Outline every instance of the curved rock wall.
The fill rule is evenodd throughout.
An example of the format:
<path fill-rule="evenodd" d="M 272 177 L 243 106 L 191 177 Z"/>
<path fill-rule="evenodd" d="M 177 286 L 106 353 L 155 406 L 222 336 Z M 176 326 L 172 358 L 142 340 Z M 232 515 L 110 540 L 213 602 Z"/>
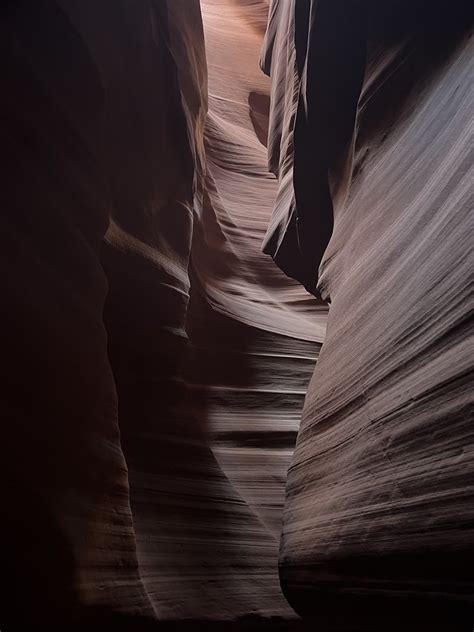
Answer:
<path fill-rule="evenodd" d="M 331 115 L 345 130 L 346 141 L 326 164 L 325 181 L 331 188 L 335 227 L 319 268 L 318 290 L 330 303 L 327 336 L 307 394 L 296 448 L 288 475 L 280 563 L 284 592 L 298 612 L 336 629 L 467 629 L 473 611 L 473 503 L 472 378 L 472 341 L 469 336 L 469 267 L 472 255 L 468 233 L 470 205 L 468 192 L 472 176 L 470 91 L 469 79 L 472 50 L 465 7 L 399 3 L 380 8 L 368 6 L 367 21 L 368 57 L 357 112 L 354 138 L 349 124 L 356 111 Z M 297 211 L 300 192 L 318 186 L 319 173 L 312 157 L 322 123 L 321 92 L 332 58 L 321 57 L 318 24 L 325 20 L 333 33 L 338 30 L 346 4 L 313 2 L 305 25 L 309 42 L 303 76 L 306 137 L 299 139 L 296 121 L 294 163 L 305 163 L 307 173 L 293 179 Z M 342 74 L 329 78 L 325 87 L 339 95 L 339 82 L 345 79 Z M 314 204 L 312 223 L 325 222 L 326 208 Z M 293 243 L 295 255 L 304 257 L 305 242 Z M 310 260 L 302 281 L 318 272 Z M 278 15 L 269 35 L 283 26 Z M 336 149 L 323 134 L 322 148 Z M 286 58 L 286 47 L 272 51 Z M 353 22 L 350 33 L 357 36 L 357 22 Z"/>
<path fill-rule="evenodd" d="M 278 574 L 279 533 L 286 472 L 296 437 L 304 395 L 324 333 L 326 311 L 284 275 L 260 251 L 278 182 L 267 174 L 265 140 L 268 115 L 268 82 L 257 66 L 265 22 L 265 3 L 206 2 L 201 3 L 209 71 L 209 108 L 205 137 L 206 168 L 201 204 L 196 203 L 191 256 L 191 298 L 186 320 L 187 343 L 163 320 L 164 306 L 170 306 L 169 290 L 153 272 L 151 289 L 142 288 L 144 271 L 140 269 L 132 276 L 131 261 L 107 250 L 107 269 L 110 280 L 108 317 L 113 365 L 119 387 L 120 417 L 124 449 L 130 471 L 131 498 L 141 575 L 159 619 L 236 620 L 244 616 L 294 618 L 280 590 Z M 143 331 L 136 326 L 137 308 L 142 317 L 150 312 L 149 328 Z M 129 340 L 134 330 L 140 333 L 139 341 Z M 170 311 L 175 323 L 183 312 Z M 123 324 L 114 334 L 118 314 Z M 133 351 L 142 340 L 140 355 Z"/>
<path fill-rule="evenodd" d="M 204 151 L 203 134 L 207 104 L 207 68 L 199 2 L 188 0 L 98 3 L 63 0 L 56 2 L 10 2 L 1 9 L 6 90 L 2 131 L 10 159 L 4 191 L 4 300 L 12 308 L 1 316 L 9 335 L 4 366 L 8 368 L 2 387 L 8 518 L 2 526 L 3 541 L 10 544 L 2 568 L 10 589 L 2 603 L 1 620 L 60 620 L 115 611 L 148 614 L 163 619 L 235 619 L 243 616 L 294 617 L 279 588 L 277 561 L 285 475 L 296 436 L 304 394 L 325 329 L 325 310 L 263 257 L 260 247 L 278 183 L 266 172 L 269 85 L 257 66 L 267 9 L 267 2 L 202 2 L 209 58 L 211 103 Z M 193 240 L 192 291 L 187 269 Z"/>
<path fill-rule="evenodd" d="M 335 628 L 389 629 L 407 623 L 408 611 L 434 626 L 452 629 L 468 617 L 472 587 L 471 445 L 468 422 L 467 271 L 468 96 L 469 42 L 456 19 L 419 21 L 424 4 L 388 3 L 380 15 L 371 3 L 245 0 L 11 1 L 0 8 L 4 70 L 2 133 L 6 157 L 2 223 L 4 367 L 2 382 L 4 506 L 9 509 L 2 523 L 2 578 L 7 586 L 0 609 L 0 622 L 70 622 L 75 618 L 118 612 L 169 620 L 236 620 L 248 616 L 288 626 L 294 615 L 279 586 L 278 555 L 286 473 L 291 461 L 307 386 L 326 333 L 327 307 L 280 271 L 260 250 L 270 221 L 265 248 L 290 276 L 331 302 L 328 336 L 311 382 L 288 481 L 280 562 L 284 592 L 297 611 Z M 262 64 L 271 81 L 257 67 L 263 41 Z M 317 265 L 326 248 L 317 285 Z M 138 623 L 123 619 L 125 630 Z"/>
<path fill-rule="evenodd" d="M 140 521 L 132 522 L 126 460 L 133 464 L 133 446 L 129 438 L 131 400 L 135 432 L 142 432 L 151 406 L 150 384 L 159 370 L 171 370 L 183 338 L 189 283 L 187 269 L 191 240 L 193 204 L 203 157 L 202 136 L 206 105 L 206 70 L 199 4 L 186 2 L 186 12 L 179 11 L 176 1 L 83 3 L 67 0 L 59 2 L 10 2 L 1 8 L 5 98 L 2 102 L 2 137 L 8 158 L 2 195 L 3 297 L 8 309 L 2 312 L 2 329 L 6 334 L 2 383 L 3 443 L 2 472 L 7 484 L 4 502 L 9 511 L 2 523 L 2 584 L 8 587 L 1 604 L 1 623 L 66 620 L 100 609 L 150 614 L 154 611 L 137 563 L 136 540 L 140 559 Z M 161 411 L 155 397 L 154 416 Z M 108 287 L 105 327 L 103 312 Z M 133 504 L 135 479 L 131 476 Z"/>
<path fill-rule="evenodd" d="M 5 621 L 70 613 L 86 604 L 119 601 L 128 609 L 150 610 L 138 573 L 134 535 L 129 504 L 127 471 L 120 445 L 115 386 L 107 355 L 107 335 L 101 318 L 107 285 L 99 260 L 100 243 L 107 227 L 106 192 L 101 174 L 98 138 L 103 111 L 104 93 L 99 71 L 77 28 L 57 3 L 39 2 L 34 4 L 18 2 L 2 8 L 2 54 L 5 97 L 2 101 L 2 136 L 7 160 L 2 196 L 2 233 L 3 291 L 2 330 L 5 335 L 2 382 L 2 477 L 6 484 L 5 507 L 9 507 L 2 528 L 3 617 Z"/>

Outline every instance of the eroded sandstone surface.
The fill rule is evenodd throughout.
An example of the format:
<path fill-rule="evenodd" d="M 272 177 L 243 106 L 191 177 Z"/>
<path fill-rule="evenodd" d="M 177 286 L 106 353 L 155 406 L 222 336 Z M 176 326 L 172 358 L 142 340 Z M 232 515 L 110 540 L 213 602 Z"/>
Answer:
<path fill-rule="evenodd" d="M 2 468 L 4 495 L 0 623 L 90 625 L 100 616 L 127 630 L 156 621 L 206 621 L 289 630 L 299 615 L 315 617 L 321 629 L 389 629 L 390 623 L 454 630 L 469 619 L 472 602 L 472 445 L 469 378 L 472 352 L 467 339 L 469 256 L 469 60 L 473 53 L 460 3 L 428 12 L 425 4 L 390 3 L 385 13 L 375 3 L 301 0 L 103 0 L 12 0 L 1 6 L 3 89 L 1 126 L 5 159 L 1 220 L 3 277 Z"/>
<path fill-rule="evenodd" d="M 295 3 L 274 2 L 261 62 L 274 81 L 271 122 L 275 142 L 270 145 L 270 164 L 280 177 L 279 195 L 266 246 L 283 269 L 330 302 L 327 335 L 307 393 L 296 448 L 288 474 L 280 562 L 283 588 L 292 605 L 304 616 L 313 615 L 321 624 L 343 629 L 419 628 L 462 629 L 473 619 L 473 489 L 471 300 L 468 280 L 472 263 L 470 225 L 472 173 L 471 61 L 473 52 L 465 3 L 389 3 L 384 5 L 332 2 Z M 325 228 L 329 222 L 333 227 L 329 240 Z M 302 17 L 298 12 L 305 3 L 307 13 Z M 288 107 L 295 120 L 289 126 Z"/>

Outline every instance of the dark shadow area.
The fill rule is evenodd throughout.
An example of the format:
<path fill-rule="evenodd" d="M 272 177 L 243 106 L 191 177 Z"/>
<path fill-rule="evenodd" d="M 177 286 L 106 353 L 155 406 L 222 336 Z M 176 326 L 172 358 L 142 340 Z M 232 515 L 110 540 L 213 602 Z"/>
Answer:
<path fill-rule="evenodd" d="M 145 632 L 149 630 L 155 632 L 316 632 L 313 623 L 299 620 L 292 621 L 278 618 L 263 619 L 253 616 L 242 617 L 234 621 L 211 621 L 195 619 L 176 621 L 158 621 L 144 617 L 111 613 L 107 614 L 99 611 L 94 611 L 71 628 L 71 632 L 102 632 L 107 629 L 119 632 Z M 326 632 L 320 628 L 319 632 Z M 360 632 L 356 630 L 352 632 Z"/>
<path fill-rule="evenodd" d="M 269 117 L 270 103 L 270 97 L 265 94 L 253 91 L 251 91 L 248 98 L 249 110 L 249 115 L 256 135 L 260 143 L 265 147 L 267 147 L 268 141 Z"/>
<path fill-rule="evenodd" d="M 0 629 L 5 632 L 20 626 L 22 631 L 39 622 L 51 620 L 52 613 L 62 621 L 69 619 L 79 609 L 75 587 L 76 580 L 75 565 L 70 543 L 66 539 L 63 531 L 52 514 L 51 510 L 38 493 L 20 482 L 11 480 L 2 488 L 2 506 L 1 531 L 2 543 L 0 553 L 0 565 L 2 581 L 0 596 Z"/>

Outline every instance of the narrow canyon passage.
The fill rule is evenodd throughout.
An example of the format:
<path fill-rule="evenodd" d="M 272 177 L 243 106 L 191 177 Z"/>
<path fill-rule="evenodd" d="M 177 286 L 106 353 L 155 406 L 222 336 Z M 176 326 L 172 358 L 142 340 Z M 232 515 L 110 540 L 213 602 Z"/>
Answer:
<path fill-rule="evenodd" d="M 119 409 L 124 451 L 130 470 L 131 500 L 141 577 L 157 613 L 162 618 L 234 619 L 245 616 L 295 618 L 282 594 L 278 574 L 278 553 L 286 474 L 293 451 L 306 389 L 324 336 L 327 308 L 285 275 L 262 252 L 261 247 L 279 185 L 267 167 L 266 136 L 256 130 L 255 116 L 268 128 L 270 82 L 259 69 L 259 57 L 267 16 L 263 6 L 230 2 L 202 2 L 202 10 L 208 69 L 209 102 L 204 141 L 206 164 L 202 210 L 195 221 L 191 254 L 191 297 L 185 327 L 189 341 L 181 365 L 158 351 L 148 367 L 143 357 L 136 358 L 136 393 L 131 389 L 129 376 L 120 379 L 112 353 L 112 363 L 118 384 L 120 407 L 127 396 L 127 413 Z M 125 303 L 137 308 L 120 279 L 117 289 L 109 288 L 109 315 L 124 314 Z M 156 328 L 152 335 L 168 352 L 180 343 Z M 125 330 L 113 337 L 109 345 L 123 355 Z M 255 112 L 251 95 L 260 95 L 263 106 Z M 140 405 L 147 409 L 141 425 L 136 414 Z M 183 314 L 178 310 L 168 315 L 177 325 Z M 115 264 L 110 261 L 107 277 L 115 278 Z M 156 300 L 169 303 L 168 294 L 161 292 Z M 127 358 L 121 360 L 127 373 L 131 368 Z"/>
<path fill-rule="evenodd" d="M 1 194 L 3 372 L 1 381 L 3 514 L 2 521 L 0 628 L 7 631 L 43 625 L 62 630 L 308 630 L 322 632 L 465 632 L 474 624 L 474 437 L 472 431 L 471 241 L 472 133 L 472 17 L 467 2 L 300 0 L 11 0 L 0 7 L 4 92 L 0 125 L 6 162 Z"/>

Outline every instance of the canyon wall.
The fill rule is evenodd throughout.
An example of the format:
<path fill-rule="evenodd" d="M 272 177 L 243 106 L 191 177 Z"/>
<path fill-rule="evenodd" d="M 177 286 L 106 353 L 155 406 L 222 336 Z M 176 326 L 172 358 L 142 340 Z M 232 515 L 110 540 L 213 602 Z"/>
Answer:
<path fill-rule="evenodd" d="M 243 616 L 294 618 L 281 592 L 278 576 L 279 533 L 286 472 L 295 441 L 304 395 L 325 331 L 325 309 L 277 269 L 260 251 L 278 183 L 266 170 L 269 84 L 257 65 L 266 19 L 267 3 L 202 2 L 210 67 L 211 106 L 203 139 L 207 107 L 207 71 L 200 3 L 187 0 L 140 2 L 25 2 L 7 2 L 1 10 L 6 85 L 2 131 L 9 160 L 3 192 L 4 311 L 2 315 L 6 342 L 2 389 L 7 519 L 2 524 L 2 573 L 9 590 L 2 596 L 1 623 L 42 621 L 66 623 L 121 612 L 171 620 L 194 619 L 235 620 Z"/>
<path fill-rule="evenodd" d="M 1 8 L 5 98 L 2 102 L 2 134 L 7 162 L 2 194 L 3 330 L 5 338 L 2 385 L 3 441 L 2 474 L 6 483 L 5 518 L 2 522 L 2 575 L 6 589 L 1 604 L 2 623 L 70 621 L 91 612 L 119 610 L 130 613 L 155 614 L 144 571 L 139 569 L 141 522 L 133 523 L 127 460 L 133 464 L 134 453 L 129 431 L 132 421 L 137 434 L 144 432 L 154 396 L 153 415 L 160 416 L 159 399 L 149 387 L 161 369 L 166 372 L 181 351 L 189 287 L 188 268 L 194 199 L 198 199 L 203 157 L 202 133 L 206 108 L 206 71 L 199 2 L 186 2 L 186 12 L 175 2 L 8 2 Z M 133 421 L 128 406 L 132 399 L 135 408 Z M 134 503 L 135 478 L 130 474 Z"/>
<path fill-rule="evenodd" d="M 125 630 L 146 621 L 268 621 L 289 630 L 298 613 L 332 629 L 408 629 L 408 613 L 414 611 L 412 624 L 451 630 L 468 618 L 472 589 L 472 436 L 468 422 L 470 356 L 467 341 L 469 240 L 467 230 L 469 159 L 468 61 L 472 49 L 461 13 L 428 11 L 423 3 L 391 2 L 379 13 L 374 3 L 298 0 L 56 0 L 10 0 L 0 8 L 4 75 L 2 131 L 5 156 L 2 225 L 4 367 L 2 378 L 4 517 L 1 524 L 3 593 L 0 622 L 70 624 L 118 613 Z"/>
<path fill-rule="evenodd" d="M 262 59 L 275 84 L 273 94 L 285 94 L 295 125 L 284 127 L 289 117 L 282 95 L 272 101 L 273 138 L 269 162 L 278 165 L 279 138 L 291 137 L 294 148 L 289 165 L 281 150 L 279 201 L 285 194 L 285 204 L 277 203 L 267 242 L 277 263 L 330 303 L 327 334 L 306 398 L 301 425 L 287 483 L 280 562 L 283 591 L 297 612 L 333 629 L 465 629 L 472 620 L 474 585 L 472 382 L 469 279 L 472 254 L 469 232 L 470 201 L 469 188 L 472 183 L 471 46 L 467 6 L 461 3 L 389 3 L 380 8 L 368 3 L 307 2 L 305 19 L 299 22 L 291 3 L 275 2 Z M 311 227 L 327 236 L 320 267 L 312 243 Z M 287 76 L 288 49 L 293 54 L 293 72 Z M 287 261 L 301 261 L 301 269 L 287 269 Z M 292 42 L 286 38 L 289 23 L 295 36 Z M 325 232 L 328 221 L 334 225 L 330 239 Z M 303 61 L 298 63 L 300 46 L 304 46 Z"/>
<path fill-rule="evenodd" d="M 242 618 L 295 618 L 281 591 L 278 574 L 279 535 L 286 473 L 295 441 L 305 393 L 325 331 L 326 308 L 278 270 L 260 250 L 279 183 L 267 172 L 265 147 L 270 83 L 257 64 L 267 15 L 265 3 L 201 2 L 207 58 L 209 103 L 205 134 L 205 174 L 195 197 L 190 269 L 189 308 L 171 297 L 169 283 L 152 269 L 146 273 L 140 248 L 135 248 L 135 260 L 122 248 L 114 225 L 108 231 L 103 257 L 109 284 L 106 318 L 111 358 L 119 394 L 119 418 L 124 452 L 129 468 L 130 492 L 140 573 L 158 618 L 164 620 L 200 619 L 233 621 Z M 187 233 L 177 225 L 163 227 L 159 234 L 178 240 L 171 248 L 156 247 L 158 254 L 164 251 L 174 262 Z"/>

